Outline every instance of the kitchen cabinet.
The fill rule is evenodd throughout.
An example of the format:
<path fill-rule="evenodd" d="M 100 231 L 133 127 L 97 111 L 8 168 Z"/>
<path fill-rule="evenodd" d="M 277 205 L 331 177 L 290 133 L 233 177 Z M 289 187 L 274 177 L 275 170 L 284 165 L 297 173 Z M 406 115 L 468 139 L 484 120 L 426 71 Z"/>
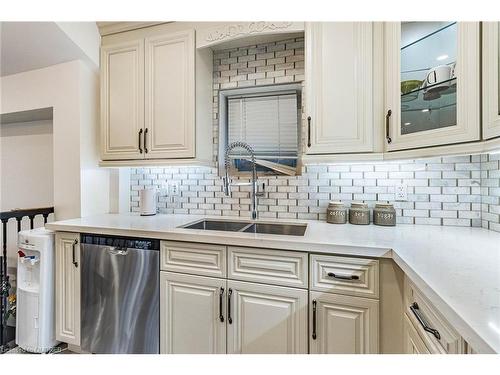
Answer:
<path fill-rule="evenodd" d="M 378 343 L 379 311 L 378 300 L 366 298 L 311 291 L 309 299 L 310 330 L 310 354 L 378 354 Z"/>
<path fill-rule="evenodd" d="M 406 314 L 404 314 L 403 341 L 404 348 L 403 349 L 405 354 L 430 354 L 430 352 Z"/>
<path fill-rule="evenodd" d="M 78 233 L 61 232 L 57 232 L 55 238 L 55 307 L 55 315 L 56 339 L 66 343 L 78 346 L 80 345 L 80 266 L 80 237 Z"/>
<path fill-rule="evenodd" d="M 226 353 L 226 320 L 225 316 L 226 304 L 226 280 L 208 277 L 187 275 L 161 271 L 160 276 L 160 352 L 168 354 L 221 354 Z"/>
<path fill-rule="evenodd" d="M 478 22 L 407 22 L 399 23 L 387 22 L 385 26 L 385 125 L 386 151 L 402 150 L 475 141 L 480 140 L 480 31 Z"/>
<path fill-rule="evenodd" d="M 307 335 L 307 291 L 293 288 L 274 286 L 228 280 L 227 335 L 228 339 L 227 346 L 228 354 L 308 354 Z"/>
<path fill-rule="evenodd" d="M 307 141 L 306 154 L 329 154 L 370 152 L 374 151 L 374 139 L 373 98 L 374 94 L 373 55 L 373 32 L 374 24 L 370 22 L 315 22 L 306 24 L 306 98 L 308 127 L 306 137 Z"/>
<path fill-rule="evenodd" d="M 101 47 L 101 156 L 103 160 L 122 159 L 134 159 L 143 158 L 143 151 L 142 138 L 144 130 L 144 40 L 132 40 Z"/>
<path fill-rule="evenodd" d="M 482 52 L 482 56 L 483 110 L 483 138 L 488 139 L 500 136 L 500 94 L 499 96 L 500 82 L 499 68 L 500 60 L 500 22 L 482 22 L 482 41 L 483 45 Z"/>
<path fill-rule="evenodd" d="M 194 30 L 167 32 L 154 32 L 148 36 L 126 33 L 101 47 L 101 160 L 123 160 L 189 158 L 195 157 L 195 41 Z"/>

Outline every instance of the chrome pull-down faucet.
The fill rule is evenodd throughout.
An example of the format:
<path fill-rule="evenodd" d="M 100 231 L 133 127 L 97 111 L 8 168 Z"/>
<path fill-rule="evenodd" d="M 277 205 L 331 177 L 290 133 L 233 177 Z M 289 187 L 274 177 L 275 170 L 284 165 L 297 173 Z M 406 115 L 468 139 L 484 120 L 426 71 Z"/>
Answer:
<path fill-rule="evenodd" d="M 257 219 L 257 197 L 264 195 L 263 191 L 259 191 L 257 184 L 257 175 L 255 159 L 255 154 L 253 148 L 249 144 L 239 141 L 230 143 L 225 150 L 224 164 L 225 168 L 225 175 L 223 178 L 223 190 L 226 196 L 231 196 L 231 186 L 251 186 L 252 188 L 251 194 L 252 200 L 251 198 L 252 219 Z M 247 151 L 250 155 L 250 160 L 252 164 L 252 183 L 233 183 L 232 180 L 229 176 L 230 160 L 229 153 L 235 148 L 241 148 Z"/>

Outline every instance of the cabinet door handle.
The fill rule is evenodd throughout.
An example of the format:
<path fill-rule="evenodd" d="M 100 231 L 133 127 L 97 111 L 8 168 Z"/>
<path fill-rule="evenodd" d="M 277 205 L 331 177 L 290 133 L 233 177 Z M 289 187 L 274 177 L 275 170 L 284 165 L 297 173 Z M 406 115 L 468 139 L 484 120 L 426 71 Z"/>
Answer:
<path fill-rule="evenodd" d="M 220 322 L 224 322 L 223 309 L 223 302 L 224 288 L 221 287 L 220 289 L 219 298 L 219 316 Z"/>
<path fill-rule="evenodd" d="M 143 131 L 143 129 L 140 129 L 138 135 L 138 145 L 139 151 L 142 155 L 143 151 L 143 150 L 141 146 L 142 142 L 141 143 L 141 138 Z"/>
<path fill-rule="evenodd" d="M 78 267 L 78 263 L 75 258 L 75 248 L 78 243 L 78 240 L 75 239 L 72 245 L 72 261 L 73 265 L 77 268 Z"/>
<path fill-rule="evenodd" d="M 351 275 L 347 276 L 343 275 L 338 275 L 332 272 L 328 272 L 327 275 L 327 276 L 332 277 L 337 279 L 348 280 L 359 280 L 359 276 L 355 275 Z"/>
<path fill-rule="evenodd" d="M 310 115 L 307 119 L 308 123 L 308 137 L 307 146 L 310 147 L 311 147 L 311 117 Z"/>
<path fill-rule="evenodd" d="M 312 326 L 313 324 L 312 331 L 312 339 L 315 340 L 316 340 L 317 337 L 316 332 L 316 320 L 317 308 L 317 304 L 316 300 L 313 300 L 312 303 L 313 316 L 312 317 Z"/>
<path fill-rule="evenodd" d="M 386 115 L 386 139 L 388 144 L 389 144 L 393 141 L 392 140 L 390 136 L 390 118 L 392 114 L 392 110 L 390 109 L 389 109 Z"/>
<path fill-rule="evenodd" d="M 147 140 L 148 128 L 145 128 L 144 133 L 144 149 L 145 153 L 148 153 L 147 142 Z"/>
<path fill-rule="evenodd" d="M 413 313 L 418 321 L 422 326 L 425 331 L 430 333 L 434 335 L 436 339 L 440 340 L 440 335 L 439 331 L 433 328 L 429 327 L 424 319 L 421 314 L 417 302 L 413 302 L 411 306 L 410 305 L 410 309 Z"/>
<path fill-rule="evenodd" d="M 228 323 L 231 324 L 232 324 L 231 309 L 231 302 L 232 290 L 230 287 L 228 290 Z"/>

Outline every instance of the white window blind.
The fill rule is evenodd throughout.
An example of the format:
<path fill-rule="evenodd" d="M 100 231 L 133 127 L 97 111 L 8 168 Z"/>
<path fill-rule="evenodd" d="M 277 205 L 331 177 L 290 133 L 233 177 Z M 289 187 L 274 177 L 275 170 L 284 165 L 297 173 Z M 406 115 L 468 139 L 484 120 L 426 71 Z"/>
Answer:
<path fill-rule="evenodd" d="M 297 157 L 298 143 L 298 120 L 297 97 L 295 93 L 285 94 L 228 98 L 228 143 L 236 141 L 242 141 L 247 143 L 254 149 L 257 156 L 262 159 L 293 158 Z"/>

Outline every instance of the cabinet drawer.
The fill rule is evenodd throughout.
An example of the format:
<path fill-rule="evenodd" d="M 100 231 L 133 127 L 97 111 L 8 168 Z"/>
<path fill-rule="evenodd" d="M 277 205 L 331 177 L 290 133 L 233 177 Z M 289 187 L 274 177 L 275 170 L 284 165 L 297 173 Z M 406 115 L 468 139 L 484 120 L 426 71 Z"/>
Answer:
<path fill-rule="evenodd" d="M 228 278 L 237 280 L 258 282 L 262 283 L 303 288 L 308 288 L 307 263 L 307 254 L 299 252 L 237 247 L 228 247 Z"/>
<path fill-rule="evenodd" d="M 411 322 L 429 350 L 433 354 L 463 354 L 465 351 L 465 343 L 461 336 L 456 331 L 422 293 L 411 282 L 408 278 L 405 278 L 405 310 L 408 317 Z M 436 330 L 435 334 L 424 329 L 424 324 L 431 329 Z"/>
<path fill-rule="evenodd" d="M 377 260 L 371 259 L 318 255 L 311 255 L 311 268 L 310 272 L 311 278 L 311 290 L 341 294 L 373 298 L 378 298 L 379 294 L 379 264 Z"/>
<path fill-rule="evenodd" d="M 406 313 L 404 315 L 404 354 L 431 354 L 429 350 L 415 328 L 413 324 Z"/>
<path fill-rule="evenodd" d="M 226 277 L 226 250 L 225 246 L 181 242 L 161 241 L 161 260 L 160 269 L 163 271 L 169 271 L 216 277 Z"/>

